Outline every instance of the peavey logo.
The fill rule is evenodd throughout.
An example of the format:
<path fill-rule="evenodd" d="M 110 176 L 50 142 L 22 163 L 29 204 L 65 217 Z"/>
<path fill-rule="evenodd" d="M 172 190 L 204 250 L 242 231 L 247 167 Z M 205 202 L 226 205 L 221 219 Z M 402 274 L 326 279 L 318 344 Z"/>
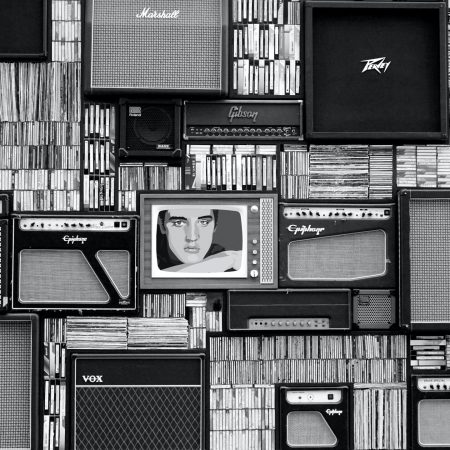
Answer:
<path fill-rule="evenodd" d="M 65 235 L 62 239 L 64 239 L 62 240 L 68 244 L 68 245 L 71 244 L 73 245 L 74 243 L 79 242 L 82 244 L 83 244 L 87 241 L 87 237 L 72 236 Z"/>
<path fill-rule="evenodd" d="M 327 409 L 325 412 L 329 415 L 335 416 L 333 415 L 339 415 L 339 416 L 341 415 L 343 411 L 342 410 L 332 409 Z"/>
<path fill-rule="evenodd" d="M 248 119 L 246 118 L 252 119 L 255 124 L 259 112 L 255 111 L 246 111 L 242 109 L 242 106 L 232 106 L 229 111 L 229 112 L 228 116 L 230 124 L 234 119 Z"/>
<path fill-rule="evenodd" d="M 82 377 L 84 382 L 97 383 L 103 383 L 103 375 L 83 375 Z"/>
<path fill-rule="evenodd" d="M 363 73 L 370 70 L 374 70 L 381 74 L 381 71 L 386 72 L 391 62 L 392 61 L 386 62 L 385 61 L 386 57 L 382 57 L 380 58 L 370 59 L 366 60 L 362 60 L 361 62 L 366 63 L 362 71 L 362 73 Z"/>
<path fill-rule="evenodd" d="M 325 228 L 314 228 L 309 225 L 306 228 L 305 224 L 300 227 L 297 226 L 293 224 L 287 227 L 288 231 L 292 232 L 295 235 L 299 233 L 302 235 L 305 233 L 316 233 L 316 235 L 320 235 L 321 232 L 325 230 Z"/>
<path fill-rule="evenodd" d="M 142 12 L 137 14 L 136 13 L 136 18 L 162 19 L 177 19 L 180 13 L 180 10 L 175 10 L 171 12 L 166 12 L 165 10 L 161 11 L 156 11 L 149 8 L 144 8 Z"/>

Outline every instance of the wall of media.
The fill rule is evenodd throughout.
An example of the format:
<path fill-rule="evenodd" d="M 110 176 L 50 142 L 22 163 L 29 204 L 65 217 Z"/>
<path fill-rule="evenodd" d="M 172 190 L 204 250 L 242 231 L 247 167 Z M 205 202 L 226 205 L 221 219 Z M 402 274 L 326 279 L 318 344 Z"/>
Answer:
<path fill-rule="evenodd" d="M 124 0 L 24 0 L 22 7 L 34 7 L 42 49 L 24 39 L 24 50 L 0 45 L 0 355 L 0 449 L 282 450 L 291 448 L 384 449 L 446 448 L 450 443 L 445 419 L 450 411 L 450 285 L 448 230 L 450 223 L 450 145 L 448 141 L 448 6 L 441 2 L 381 2 L 270 0 L 214 0 L 207 9 L 201 0 L 193 0 L 189 8 L 180 0 L 137 0 L 133 6 Z M 375 40 L 363 23 L 378 20 L 380 42 L 365 54 L 364 42 Z M 417 33 L 427 44 L 407 57 Z M 398 72 L 403 64 L 413 75 L 406 80 Z M 348 50 L 357 37 L 355 54 Z"/>

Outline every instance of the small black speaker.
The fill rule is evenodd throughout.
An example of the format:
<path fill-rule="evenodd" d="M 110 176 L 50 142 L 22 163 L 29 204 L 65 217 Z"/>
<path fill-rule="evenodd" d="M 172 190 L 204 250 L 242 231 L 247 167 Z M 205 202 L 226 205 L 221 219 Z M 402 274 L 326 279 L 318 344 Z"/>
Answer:
<path fill-rule="evenodd" d="M 444 2 L 375 2 L 307 1 L 305 5 L 306 137 L 311 140 L 320 141 L 338 140 L 343 141 L 444 141 L 448 138 L 447 85 L 447 10 Z"/>
<path fill-rule="evenodd" d="M 0 450 L 27 449 L 33 450 L 39 448 L 38 441 L 39 430 L 38 432 L 39 417 L 38 413 L 39 359 L 39 339 L 38 316 L 29 314 L 7 314 L 0 317 Z"/>
<path fill-rule="evenodd" d="M 394 325 L 396 320 L 396 298 L 390 290 L 355 290 L 353 293 L 353 321 L 356 326 L 361 329 L 387 329 Z"/>
<path fill-rule="evenodd" d="M 146 101 L 134 102 L 126 100 L 121 100 L 120 117 L 120 146 L 124 155 L 129 155 L 135 152 L 154 151 L 166 151 L 171 152 L 180 149 L 180 134 L 181 102 L 177 101 Z"/>
<path fill-rule="evenodd" d="M 0 0 L 0 59 L 11 59 L 15 58 L 26 59 L 40 59 L 46 56 L 47 52 L 47 0 Z"/>

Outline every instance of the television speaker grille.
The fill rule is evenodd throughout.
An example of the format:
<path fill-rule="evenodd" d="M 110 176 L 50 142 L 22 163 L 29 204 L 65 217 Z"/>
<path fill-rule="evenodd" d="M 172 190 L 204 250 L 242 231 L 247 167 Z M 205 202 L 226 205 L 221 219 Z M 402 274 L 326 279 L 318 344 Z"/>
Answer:
<path fill-rule="evenodd" d="M 260 226 L 261 258 L 261 284 L 273 284 L 274 280 L 274 258 L 277 255 L 274 255 L 273 242 L 273 235 L 277 232 L 274 228 L 273 218 L 274 214 L 274 201 L 270 198 L 264 198 L 260 200 L 261 220 Z"/>
<path fill-rule="evenodd" d="M 410 277 L 410 293 L 411 323 L 419 323 L 450 322 L 450 235 L 448 231 L 450 227 L 450 199 L 426 199 L 416 198 L 410 200 L 409 207 L 410 224 L 409 241 Z"/>
<path fill-rule="evenodd" d="M 90 89 L 125 90 L 133 90 L 221 92 L 223 78 L 222 53 L 224 41 L 222 34 L 224 20 L 222 2 L 218 0 L 208 1 L 207 5 L 201 0 L 192 0 L 188 2 L 180 0 L 153 0 L 150 8 L 147 0 L 89 0 L 88 5 L 92 18 L 89 39 L 90 68 L 89 66 Z M 163 13 L 172 17 L 151 17 L 155 14 Z"/>

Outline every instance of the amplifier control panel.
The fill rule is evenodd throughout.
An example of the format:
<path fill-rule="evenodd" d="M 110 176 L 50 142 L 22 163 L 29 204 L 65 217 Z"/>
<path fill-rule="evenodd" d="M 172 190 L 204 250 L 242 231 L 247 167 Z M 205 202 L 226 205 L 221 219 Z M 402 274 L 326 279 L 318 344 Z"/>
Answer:
<path fill-rule="evenodd" d="M 263 138 L 285 138 L 300 137 L 301 130 L 299 126 L 274 126 L 264 127 L 250 126 L 240 127 L 221 125 L 223 126 L 191 126 L 187 128 L 188 135 L 192 138 L 202 138 L 207 137 L 212 138 L 216 138 L 220 137 L 225 138 L 250 138 L 254 139 Z"/>
<path fill-rule="evenodd" d="M 391 209 L 385 206 L 379 207 L 374 206 L 367 207 L 325 206 L 304 206 L 285 206 L 283 209 L 283 216 L 289 219 L 295 219 L 299 217 L 314 219 L 322 219 L 326 218 L 330 219 L 359 220 L 357 219 L 371 220 L 390 219 L 392 215 Z"/>
<path fill-rule="evenodd" d="M 450 391 L 450 377 L 436 378 L 430 378 L 418 378 L 417 383 L 418 389 L 421 391 Z"/>
<path fill-rule="evenodd" d="M 249 319 L 248 324 L 248 329 L 253 330 L 305 330 L 326 329 L 330 328 L 329 318 L 298 318 L 290 317 L 288 318 L 257 318 Z"/>
<path fill-rule="evenodd" d="M 21 218 L 19 225 L 21 230 L 26 231 L 98 231 L 129 231 L 131 222 L 129 218 L 121 217 L 101 217 L 61 216 L 59 217 L 31 217 Z"/>

